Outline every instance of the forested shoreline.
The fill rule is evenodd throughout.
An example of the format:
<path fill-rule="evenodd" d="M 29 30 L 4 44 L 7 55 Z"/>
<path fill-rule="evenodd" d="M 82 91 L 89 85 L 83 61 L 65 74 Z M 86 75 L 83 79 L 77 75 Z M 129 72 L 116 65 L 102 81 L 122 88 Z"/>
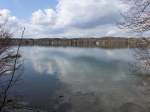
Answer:
<path fill-rule="evenodd" d="M 133 48 L 143 45 L 149 46 L 144 40 L 143 42 L 143 38 L 129 38 L 113 37 L 105 37 L 101 38 L 49 38 L 33 39 L 22 39 L 22 40 L 18 38 L 4 39 L 0 39 L 0 44 L 2 45 L 6 45 L 8 42 L 9 40 L 9 45 L 18 45 L 20 43 L 24 46 L 55 46 L 64 46 L 81 47 L 93 47 L 110 48 Z M 150 41 L 150 39 L 146 39 L 149 41 Z"/>

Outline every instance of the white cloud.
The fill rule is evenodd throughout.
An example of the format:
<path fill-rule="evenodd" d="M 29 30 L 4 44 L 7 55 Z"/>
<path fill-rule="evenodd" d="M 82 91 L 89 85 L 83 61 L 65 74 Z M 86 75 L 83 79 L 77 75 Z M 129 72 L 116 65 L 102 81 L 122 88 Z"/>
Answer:
<path fill-rule="evenodd" d="M 16 17 L 12 15 L 10 10 L 6 9 L 0 9 L 0 24 L 5 26 L 2 27 L 14 34 L 14 37 L 18 37 L 19 32 L 20 33 L 18 29 L 20 29 L 20 26 L 21 24 L 17 18 L 18 17 Z"/>
<path fill-rule="evenodd" d="M 31 20 L 33 24 L 40 25 L 54 25 L 55 23 L 56 18 L 56 14 L 54 10 L 50 9 L 40 10 L 39 8 L 39 10 L 32 13 L 32 17 Z"/>
<path fill-rule="evenodd" d="M 126 7 L 118 0 L 107 0 L 109 1 L 103 0 L 74 0 L 76 1 L 68 0 L 59 0 L 55 10 L 53 9 L 44 9 L 42 10 L 40 9 L 32 13 L 31 22 L 30 26 L 34 29 L 34 34 L 35 32 L 37 33 L 39 37 L 44 37 L 48 36 L 52 37 L 57 36 L 70 37 L 75 37 L 94 36 L 92 37 L 101 36 L 107 36 L 113 29 L 110 28 L 114 28 L 114 30 L 118 30 L 115 26 L 116 22 L 121 19 L 120 12 Z"/>
<path fill-rule="evenodd" d="M 15 24 L 17 21 L 16 17 L 11 15 L 11 12 L 7 9 L 0 9 L 0 24 L 2 24 L 6 22 L 8 22 L 8 24 Z"/>
<path fill-rule="evenodd" d="M 67 0 L 58 0 L 58 3 L 55 9 L 40 9 L 36 11 L 34 11 L 29 19 L 31 21 L 25 20 L 19 20 L 14 16 L 11 15 L 10 11 L 5 9 L 1 10 L 0 9 L 0 14 L 2 13 L 4 18 L 0 17 L 0 22 L 3 20 L 7 20 L 7 19 L 13 23 L 14 21 L 18 24 L 26 27 L 26 37 L 34 38 L 59 37 L 91 37 L 112 36 L 122 36 L 131 35 L 127 33 L 122 31 L 118 28 L 117 29 L 116 23 L 121 20 L 120 12 L 128 9 L 128 5 L 124 4 L 118 0 Z"/>
<path fill-rule="evenodd" d="M 47 9 L 35 11 L 32 15 L 32 23 L 37 24 L 49 25 L 52 24 L 57 28 L 60 28 L 68 26 L 80 28 L 89 28 L 97 26 L 101 24 L 107 24 L 114 23 L 120 18 L 119 11 L 123 9 L 121 8 L 124 8 L 124 5 L 123 5 L 117 0 L 116 1 L 112 0 L 107 0 L 109 1 L 103 0 L 74 0 L 76 1 L 68 0 L 59 0 L 59 2 L 56 8 L 56 11 L 52 9 Z"/>
<path fill-rule="evenodd" d="M 72 25 L 70 26 L 81 28 L 90 28 L 96 26 L 97 26 L 100 24 L 105 24 L 114 23 L 117 18 L 118 20 L 119 11 L 121 7 L 120 8 L 119 2 L 117 2 L 113 0 L 77 0 L 74 1 L 70 0 L 59 0 L 59 4 L 57 6 L 57 21 L 56 26 L 60 27 L 61 26 Z"/>

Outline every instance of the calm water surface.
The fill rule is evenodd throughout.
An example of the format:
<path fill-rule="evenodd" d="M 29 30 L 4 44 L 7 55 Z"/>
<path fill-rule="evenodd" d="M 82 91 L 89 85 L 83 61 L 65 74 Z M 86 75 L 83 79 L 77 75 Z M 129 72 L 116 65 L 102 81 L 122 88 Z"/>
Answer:
<path fill-rule="evenodd" d="M 20 52 L 22 56 L 23 62 L 23 69 L 21 79 L 15 87 L 14 90 L 16 95 L 21 97 L 22 100 L 26 102 L 30 105 L 35 108 L 39 108 L 48 112 L 146 112 L 150 107 L 150 98 L 148 81 L 146 81 L 141 77 L 135 75 L 130 71 L 131 69 L 130 63 L 134 61 L 132 50 L 126 49 L 114 49 L 114 50 L 94 48 L 61 48 L 39 47 L 23 47 Z"/>

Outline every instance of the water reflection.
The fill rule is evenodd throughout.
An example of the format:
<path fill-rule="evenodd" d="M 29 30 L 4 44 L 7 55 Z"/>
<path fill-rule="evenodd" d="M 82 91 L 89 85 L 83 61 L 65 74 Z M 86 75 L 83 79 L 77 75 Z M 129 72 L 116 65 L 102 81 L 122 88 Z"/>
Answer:
<path fill-rule="evenodd" d="M 122 112 L 145 112 L 149 107 L 150 95 L 145 95 L 143 92 L 143 86 L 138 85 L 142 78 L 130 74 L 129 67 L 129 62 L 134 61 L 131 50 L 127 49 L 109 50 L 93 48 L 56 48 L 28 47 L 24 47 L 21 52 L 24 59 L 25 59 L 24 66 L 25 71 L 23 77 L 23 83 L 16 87 L 16 91 L 21 92 L 24 100 L 34 107 L 40 108 L 45 110 L 49 110 L 59 112 Z M 129 108 L 129 111 L 125 109 L 125 108 Z"/>

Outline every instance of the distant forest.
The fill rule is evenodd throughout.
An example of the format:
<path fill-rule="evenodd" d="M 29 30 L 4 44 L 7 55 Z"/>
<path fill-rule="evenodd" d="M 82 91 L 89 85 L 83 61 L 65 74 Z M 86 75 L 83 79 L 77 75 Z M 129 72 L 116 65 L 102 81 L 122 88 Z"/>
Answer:
<path fill-rule="evenodd" d="M 20 42 L 22 46 L 65 46 L 82 47 L 93 47 L 110 48 L 134 48 L 142 45 L 146 45 L 147 47 L 147 42 L 146 44 L 144 40 L 143 42 L 143 38 L 129 38 L 113 37 L 105 37 L 101 38 L 69 38 L 49 38 L 33 39 L 20 39 L 16 38 L 6 39 L 0 39 L 0 44 L 2 45 L 6 45 L 8 40 L 9 42 L 9 45 L 18 45 Z M 150 39 L 149 40 L 150 42 Z"/>

